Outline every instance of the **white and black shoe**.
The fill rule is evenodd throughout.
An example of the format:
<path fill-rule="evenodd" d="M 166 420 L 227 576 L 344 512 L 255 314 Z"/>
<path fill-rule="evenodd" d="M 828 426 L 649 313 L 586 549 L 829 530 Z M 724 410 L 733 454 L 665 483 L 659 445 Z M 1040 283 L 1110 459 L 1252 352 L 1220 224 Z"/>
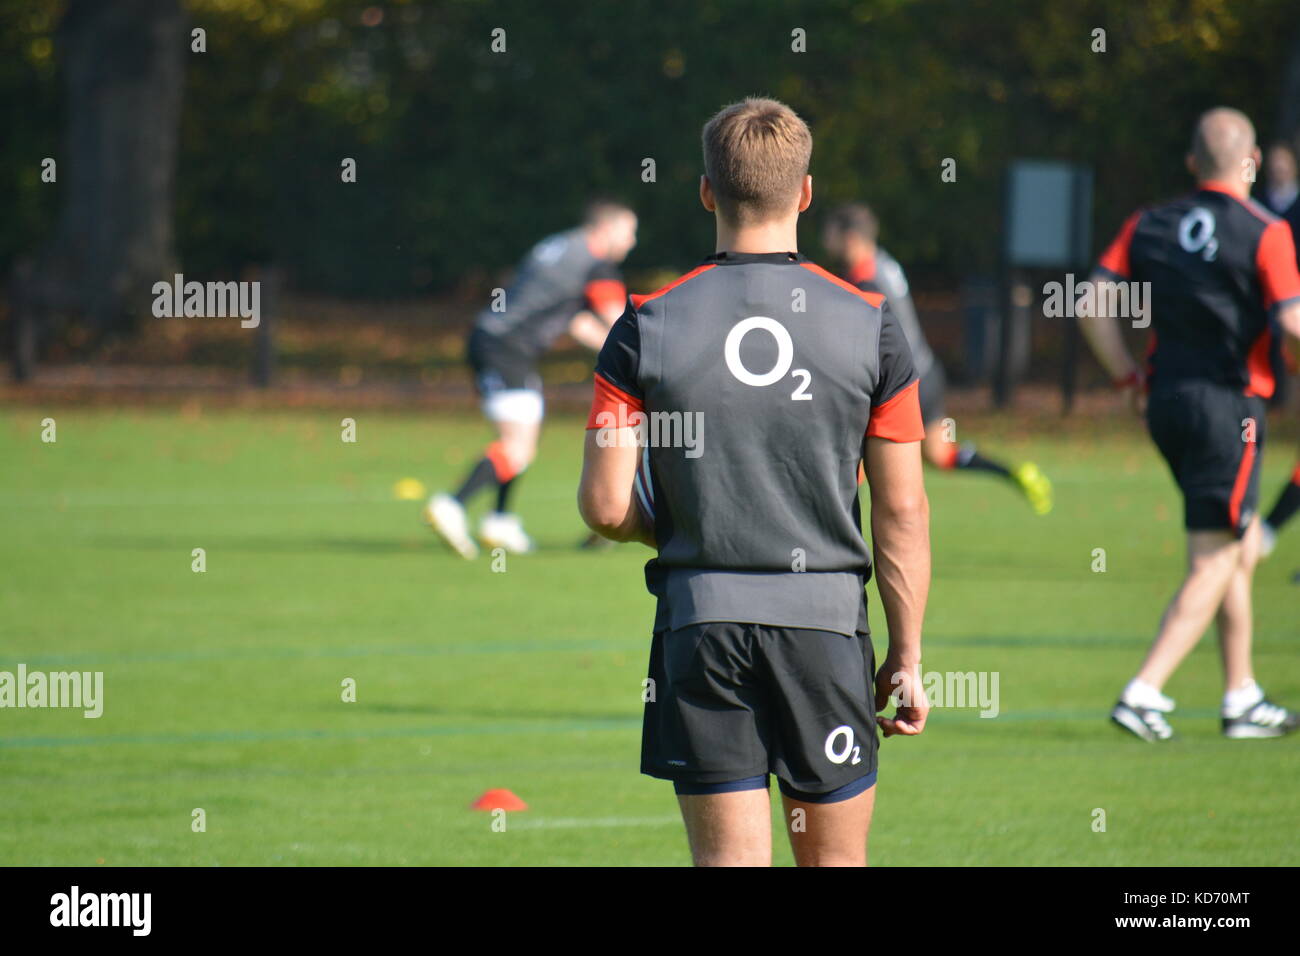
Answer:
<path fill-rule="evenodd" d="M 1111 713 L 1111 721 L 1120 728 L 1148 742 L 1154 742 L 1172 739 L 1173 731 L 1165 716 L 1170 708 L 1163 709 L 1147 706 L 1131 705 L 1122 699 L 1116 703 Z"/>
<path fill-rule="evenodd" d="M 1240 715 L 1234 717 L 1222 716 L 1222 730 L 1225 737 L 1237 739 L 1281 737 L 1300 728 L 1300 715 L 1266 699 L 1262 699 Z"/>
<path fill-rule="evenodd" d="M 533 551 L 535 546 L 529 536 L 524 532 L 521 519 L 515 514 L 499 512 L 491 512 L 483 517 L 479 527 L 478 537 L 480 542 L 489 549 L 503 548 L 508 553 L 521 554 Z"/>
<path fill-rule="evenodd" d="M 464 508 L 457 500 L 449 495 L 440 493 L 431 497 L 422 511 L 422 518 L 440 537 L 462 557 L 468 560 L 472 560 L 478 556 L 478 549 L 468 532 L 468 519 Z"/>

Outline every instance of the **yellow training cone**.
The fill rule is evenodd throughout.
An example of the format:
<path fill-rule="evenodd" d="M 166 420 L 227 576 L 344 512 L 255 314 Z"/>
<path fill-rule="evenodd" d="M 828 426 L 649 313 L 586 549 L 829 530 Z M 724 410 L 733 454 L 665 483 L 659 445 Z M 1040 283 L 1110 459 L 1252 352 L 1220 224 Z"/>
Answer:
<path fill-rule="evenodd" d="M 425 486 L 416 478 L 404 478 L 397 481 L 393 487 L 393 495 L 399 500 L 407 501 L 420 500 L 425 496 Z"/>

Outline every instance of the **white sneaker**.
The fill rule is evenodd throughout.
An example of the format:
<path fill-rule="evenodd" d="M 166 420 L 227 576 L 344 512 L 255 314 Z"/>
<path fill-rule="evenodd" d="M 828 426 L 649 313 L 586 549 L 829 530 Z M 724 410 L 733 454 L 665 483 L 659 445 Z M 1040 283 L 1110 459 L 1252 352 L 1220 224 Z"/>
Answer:
<path fill-rule="evenodd" d="M 1280 737 L 1293 732 L 1300 727 L 1300 715 L 1270 701 L 1262 697 L 1259 702 L 1238 716 L 1222 716 L 1222 730 L 1225 736 L 1235 739 Z"/>
<path fill-rule="evenodd" d="M 487 548 L 502 548 L 511 553 L 526 553 L 533 550 L 534 546 L 532 541 L 524 532 L 520 518 L 516 514 L 496 512 L 490 512 L 481 521 L 478 533 L 479 540 Z"/>
<path fill-rule="evenodd" d="M 1166 711 L 1148 707 L 1134 706 L 1119 700 L 1111 711 L 1111 721 L 1117 726 L 1148 742 L 1171 739 L 1174 731 L 1165 718 Z"/>
<path fill-rule="evenodd" d="M 1261 526 L 1260 545 L 1259 556 L 1261 559 L 1269 557 L 1274 551 L 1276 546 L 1277 532 L 1267 521 L 1262 521 Z"/>
<path fill-rule="evenodd" d="M 431 497 L 424 507 L 422 514 L 423 519 L 454 550 L 464 558 L 473 560 L 478 554 L 478 548 L 469 534 L 467 517 L 463 506 L 454 498 L 449 495 L 441 493 Z"/>
<path fill-rule="evenodd" d="M 1162 712 L 1172 712 L 1176 706 L 1176 702 L 1171 698 L 1165 695 L 1153 686 L 1134 677 L 1125 687 L 1120 696 L 1120 701 L 1132 707 L 1151 709 Z"/>
<path fill-rule="evenodd" d="M 1168 740 L 1173 737 L 1173 730 L 1164 716 L 1175 709 L 1175 701 L 1148 684 L 1134 679 L 1125 687 L 1111 713 L 1111 721 L 1117 726 L 1149 742 Z"/>

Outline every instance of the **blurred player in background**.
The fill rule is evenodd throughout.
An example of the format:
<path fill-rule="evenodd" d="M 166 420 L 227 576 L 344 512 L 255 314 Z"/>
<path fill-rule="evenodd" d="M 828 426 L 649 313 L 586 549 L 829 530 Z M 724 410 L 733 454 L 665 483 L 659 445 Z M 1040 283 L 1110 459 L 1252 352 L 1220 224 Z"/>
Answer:
<path fill-rule="evenodd" d="M 872 210 L 865 204 L 846 204 L 833 209 L 824 224 L 823 245 L 842 265 L 845 278 L 862 290 L 881 293 L 886 297 L 906 336 L 920 380 L 919 397 L 926 434 L 923 447 L 924 458 L 937 468 L 981 471 L 999 476 L 1019 489 L 1037 514 L 1047 514 L 1052 508 L 1052 484 L 1032 461 L 1010 467 L 980 454 L 971 442 L 958 444 L 944 431 L 946 379 L 943 368 L 926 341 L 910 295 L 908 282 L 899 263 L 877 244 L 878 222 Z"/>
<path fill-rule="evenodd" d="M 538 362 L 556 339 L 565 332 L 591 350 L 600 350 L 610 327 L 623 312 L 628 295 L 618 266 L 636 244 L 637 219 L 630 207 L 602 199 L 589 204 L 582 226 L 544 239 L 530 250 L 504 294 L 480 313 L 469 338 L 468 357 L 486 417 L 495 425 L 498 434 L 454 494 L 435 493 L 424 507 L 424 520 L 462 557 L 475 558 L 479 549 L 471 536 L 465 506 L 479 492 L 495 493 L 495 508 L 483 518 L 477 532 L 483 546 L 521 554 L 533 548 L 518 516 L 508 511 L 509 496 L 535 456 L 544 406 Z"/>
<path fill-rule="evenodd" d="M 1300 181 L 1295 152 L 1286 143 L 1276 143 L 1269 148 L 1265 161 L 1265 168 L 1267 183 L 1264 199 L 1265 204 L 1270 210 L 1288 221 L 1295 239 L 1300 222 Z M 1277 534 L 1300 510 L 1300 466 L 1298 464 L 1289 481 L 1279 495 L 1261 525 L 1261 557 L 1267 557 L 1275 549 Z M 1282 361 L 1274 361 L 1275 371 L 1281 379 L 1288 367 L 1294 371 L 1294 362 L 1282 346 L 1276 349 Z M 1279 347 L 1285 343 L 1279 336 Z"/>
<path fill-rule="evenodd" d="M 928 515 L 919 445 L 924 436 L 910 349 L 884 297 L 841 281 L 797 253 L 797 218 L 812 200 L 810 130 L 792 110 L 772 100 L 750 99 L 723 109 L 705 125 L 701 203 L 715 215 L 716 251 L 691 272 L 649 296 L 633 296 L 599 355 L 579 499 L 588 526 L 614 540 L 640 540 L 658 549 L 646 568 L 646 583 L 658 599 L 642 735 L 642 773 L 673 781 L 696 865 L 770 865 L 772 830 L 769 774 L 778 775 L 794 857 L 799 865 L 864 865 L 876 782 L 877 723 L 886 735 L 921 733 L 929 706 L 919 672 L 922 621 L 929 585 Z M 640 449 L 634 429 L 619 426 L 634 413 L 707 422 L 697 450 L 655 443 Z M 866 619 L 864 584 L 874 564 L 890 642 L 888 655 L 877 674 Z M 871 502 L 871 547 L 862 533 L 856 468 L 865 455 Z M 880 714 L 895 691 L 902 691 L 895 716 Z"/>
<path fill-rule="evenodd" d="M 1298 464 L 1287 483 L 1262 523 L 1261 530 L 1261 557 L 1267 557 L 1274 550 L 1278 533 L 1300 510 L 1300 464 Z"/>
<path fill-rule="evenodd" d="M 1300 181 L 1297 176 L 1297 162 L 1294 152 L 1284 143 L 1276 143 L 1269 147 L 1265 162 L 1266 187 L 1263 192 L 1262 202 L 1276 216 L 1285 217 L 1300 196 Z"/>
<path fill-rule="evenodd" d="M 1133 213 L 1101 257 L 1092 279 L 1095 283 L 1150 282 L 1148 315 L 1153 331 L 1145 375 L 1124 346 L 1116 308 L 1099 292 L 1094 315 L 1080 317 L 1080 326 L 1101 363 L 1140 410 L 1144 403 L 1149 431 L 1184 496 L 1188 572 L 1162 617 L 1157 637 L 1136 676 L 1125 686 L 1111 714 L 1114 724 L 1148 741 L 1167 740 L 1174 734 L 1165 716 L 1175 705 L 1161 690 L 1213 619 L 1217 621 L 1225 677 L 1221 729 L 1230 738 L 1281 736 L 1300 727 L 1300 716 L 1267 700 L 1254 678 L 1252 662 L 1252 581 L 1259 550 L 1260 524 L 1256 511 L 1267 400 L 1275 389 L 1269 353 L 1273 316 L 1291 334 L 1300 334 L 1300 279 L 1289 225 L 1249 199 L 1252 168 L 1260 159 L 1250 119 L 1234 109 L 1218 108 L 1205 113 L 1197 124 L 1187 164 L 1198 185 L 1190 195 Z"/>
<path fill-rule="evenodd" d="M 1295 152 L 1284 142 L 1276 142 L 1265 151 L 1264 163 L 1265 185 L 1259 191 L 1261 204 L 1274 214 L 1290 222 L 1294 239 L 1296 227 L 1294 217 L 1299 210 L 1296 197 L 1300 195 L 1300 184 L 1297 180 L 1297 166 Z M 1286 336 L 1275 328 L 1270 354 L 1276 386 L 1269 404 L 1269 408 L 1282 408 L 1286 406 L 1288 387 L 1288 375 L 1297 368 L 1294 358 L 1288 351 Z M 1267 520 L 1262 524 L 1261 557 L 1266 556 L 1272 551 L 1274 539 L 1273 529 Z"/>

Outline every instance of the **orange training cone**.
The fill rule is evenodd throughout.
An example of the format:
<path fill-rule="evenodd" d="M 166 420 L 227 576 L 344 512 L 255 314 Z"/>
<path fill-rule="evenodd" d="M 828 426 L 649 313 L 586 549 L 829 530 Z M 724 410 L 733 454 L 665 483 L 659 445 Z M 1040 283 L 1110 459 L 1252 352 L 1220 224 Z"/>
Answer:
<path fill-rule="evenodd" d="M 499 809 L 509 811 L 521 811 L 527 809 L 527 804 L 507 788 L 489 789 L 471 805 L 472 809 L 488 811 Z"/>

